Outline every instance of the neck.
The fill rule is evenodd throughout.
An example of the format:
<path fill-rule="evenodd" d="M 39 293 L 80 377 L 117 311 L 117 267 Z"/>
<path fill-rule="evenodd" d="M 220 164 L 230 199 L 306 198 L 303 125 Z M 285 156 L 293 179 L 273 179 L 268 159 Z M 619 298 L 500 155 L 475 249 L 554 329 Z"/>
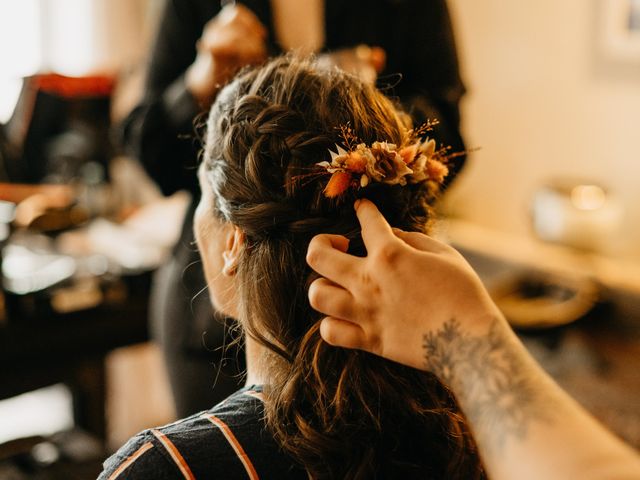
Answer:
<path fill-rule="evenodd" d="M 245 348 L 247 371 L 246 385 L 263 385 L 268 382 L 264 367 L 265 354 L 267 349 L 251 337 L 246 334 L 245 341 Z"/>

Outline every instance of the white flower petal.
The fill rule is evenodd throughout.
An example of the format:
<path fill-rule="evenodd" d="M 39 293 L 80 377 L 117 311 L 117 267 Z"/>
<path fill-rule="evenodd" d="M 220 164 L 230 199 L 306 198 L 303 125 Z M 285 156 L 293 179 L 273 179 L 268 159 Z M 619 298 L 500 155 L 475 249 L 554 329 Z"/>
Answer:
<path fill-rule="evenodd" d="M 412 163 L 413 173 L 410 179 L 411 183 L 418 183 L 426 179 L 427 179 L 426 169 L 428 158 L 423 153 Z"/>
<path fill-rule="evenodd" d="M 346 155 L 349 153 L 339 145 L 336 144 L 337 149 L 338 153 L 338 156 Z"/>
<path fill-rule="evenodd" d="M 432 156 L 435 152 L 436 148 L 436 143 L 434 139 L 429 139 L 422 143 L 422 144 L 420 148 L 420 152 L 428 157 Z"/>
<path fill-rule="evenodd" d="M 400 177 L 414 173 L 413 171 L 404 161 L 400 155 L 397 152 L 394 158 L 394 163 L 396 175 Z"/>

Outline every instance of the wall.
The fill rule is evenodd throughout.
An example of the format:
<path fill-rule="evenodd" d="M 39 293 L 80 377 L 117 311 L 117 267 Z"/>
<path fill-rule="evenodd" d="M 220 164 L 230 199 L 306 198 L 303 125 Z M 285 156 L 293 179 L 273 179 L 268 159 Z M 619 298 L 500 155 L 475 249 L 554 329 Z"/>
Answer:
<path fill-rule="evenodd" d="M 463 130 L 469 146 L 482 148 L 471 157 L 465 173 L 451 192 L 447 207 L 456 214 L 485 226 L 512 233 L 530 234 L 529 205 L 532 194 L 546 180 L 559 176 L 595 179 L 615 192 L 627 207 L 623 229 L 613 249 L 615 256 L 640 258 L 640 60 L 634 65 L 611 62 L 598 52 L 599 1 L 593 0 L 542 0 L 523 2 L 508 0 L 449 0 L 459 45 L 463 74 L 469 91 L 463 103 Z"/>
<path fill-rule="evenodd" d="M 70 75 L 83 75 L 89 73 L 112 73 L 138 59 L 142 53 L 144 29 L 142 28 L 145 12 L 146 0 L 40 0 L 40 6 L 43 17 L 41 21 L 44 33 L 43 53 L 44 59 L 43 69 Z"/>
<path fill-rule="evenodd" d="M 18 97 L 22 83 L 22 77 L 41 72 L 53 72 L 73 76 L 81 76 L 87 74 L 112 74 L 130 67 L 139 61 L 145 50 L 153 25 L 149 17 L 162 3 L 158 0 L 21 0 L 17 2 L 0 1 L 0 122 L 6 122 L 10 117 Z"/>

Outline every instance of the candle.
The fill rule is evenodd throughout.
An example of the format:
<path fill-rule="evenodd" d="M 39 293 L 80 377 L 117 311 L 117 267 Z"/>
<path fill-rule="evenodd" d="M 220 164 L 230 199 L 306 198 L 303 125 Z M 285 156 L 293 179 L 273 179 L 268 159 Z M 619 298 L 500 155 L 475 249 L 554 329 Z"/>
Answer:
<path fill-rule="evenodd" d="M 544 186 L 534 194 L 532 209 L 533 225 L 535 233 L 543 240 L 591 251 L 599 251 L 606 250 L 611 243 L 621 224 L 623 215 L 623 206 L 614 196 L 601 186 L 595 183 L 555 182 Z"/>

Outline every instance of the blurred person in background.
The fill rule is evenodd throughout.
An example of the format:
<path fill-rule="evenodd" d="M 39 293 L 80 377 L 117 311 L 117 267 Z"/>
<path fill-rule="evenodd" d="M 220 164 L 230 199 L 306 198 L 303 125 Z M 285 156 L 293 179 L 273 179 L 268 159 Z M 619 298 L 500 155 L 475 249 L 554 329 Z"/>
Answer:
<path fill-rule="evenodd" d="M 220 89 L 243 66 L 262 63 L 269 56 L 292 50 L 305 54 L 317 52 L 319 64 L 338 66 L 378 85 L 398 97 L 417 124 L 429 118 L 439 120 L 438 138 L 458 151 L 464 149 L 459 130 L 458 103 L 464 91 L 459 74 L 456 49 L 446 1 L 395 0 L 357 1 L 325 0 L 249 0 L 223 6 L 211 0 L 167 0 L 149 61 L 144 97 L 123 124 L 123 138 L 131 153 L 138 158 L 166 196 L 184 188 L 193 194 L 192 205 L 186 215 L 182 234 L 171 259 L 157 274 L 152 295 L 151 316 L 152 334 L 162 345 L 178 415 L 183 416 L 207 408 L 226 397 L 242 384 L 243 358 L 235 345 L 221 348 L 230 342 L 225 322 L 213 314 L 192 233 L 192 217 L 200 195 L 195 174 L 199 144 L 194 133 L 194 123 L 199 113 L 208 109 Z M 460 158 L 453 171 L 463 166 Z"/>

